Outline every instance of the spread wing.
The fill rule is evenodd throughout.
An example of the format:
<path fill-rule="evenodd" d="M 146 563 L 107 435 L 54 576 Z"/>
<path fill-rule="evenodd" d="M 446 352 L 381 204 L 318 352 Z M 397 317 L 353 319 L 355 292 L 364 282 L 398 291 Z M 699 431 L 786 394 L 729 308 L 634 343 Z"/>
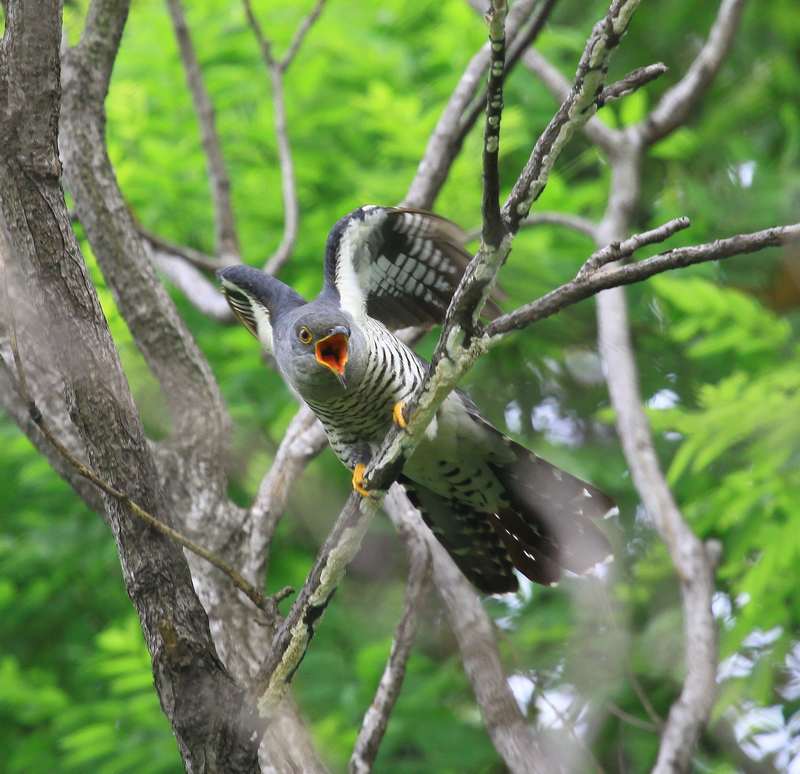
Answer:
<path fill-rule="evenodd" d="M 358 320 L 366 314 L 393 328 L 442 322 L 453 293 L 471 257 L 464 247 L 465 235 L 455 224 L 437 215 L 416 209 L 370 205 L 359 208 L 338 221 L 329 234 L 325 259 L 325 292 L 337 294 L 342 307 Z M 490 312 L 498 312 L 497 307 L 490 302 Z"/>

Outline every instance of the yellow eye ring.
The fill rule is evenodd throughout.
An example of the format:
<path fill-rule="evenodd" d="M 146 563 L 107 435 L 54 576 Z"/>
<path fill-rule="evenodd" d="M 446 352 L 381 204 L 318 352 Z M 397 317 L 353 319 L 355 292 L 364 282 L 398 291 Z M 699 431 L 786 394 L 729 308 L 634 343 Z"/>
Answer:
<path fill-rule="evenodd" d="M 300 341 L 304 344 L 309 344 L 313 341 L 313 336 L 310 330 L 307 327 L 303 326 L 298 330 L 298 337 Z"/>

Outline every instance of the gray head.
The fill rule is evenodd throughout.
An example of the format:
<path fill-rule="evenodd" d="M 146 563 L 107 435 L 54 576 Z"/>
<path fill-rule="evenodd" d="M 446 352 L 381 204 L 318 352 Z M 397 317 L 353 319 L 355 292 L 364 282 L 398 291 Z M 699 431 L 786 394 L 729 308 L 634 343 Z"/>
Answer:
<path fill-rule="evenodd" d="M 336 297 L 322 297 L 309 304 L 292 289 L 272 276 L 248 266 L 232 266 L 218 272 L 223 292 L 235 315 L 250 332 L 259 339 L 264 349 L 273 355 L 285 379 L 306 400 L 325 401 L 339 396 L 359 383 L 366 368 L 366 348 L 363 336 L 350 315 L 341 309 Z"/>

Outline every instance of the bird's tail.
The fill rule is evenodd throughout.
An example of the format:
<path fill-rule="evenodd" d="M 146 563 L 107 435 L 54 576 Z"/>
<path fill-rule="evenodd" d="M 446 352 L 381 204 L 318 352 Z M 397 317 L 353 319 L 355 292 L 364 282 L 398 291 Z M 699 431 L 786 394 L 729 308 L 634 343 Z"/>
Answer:
<path fill-rule="evenodd" d="M 517 569 L 534 582 L 549 586 L 558 581 L 563 570 L 579 573 L 612 558 L 611 545 L 595 522 L 615 506 L 613 501 L 598 489 L 549 463 L 518 444 L 504 439 L 514 453 L 514 462 L 493 466 L 493 471 L 503 486 L 506 502 L 493 513 L 478 510 L 459 500 L 442 496 L 406 479 L 401 480 L 412 502 L 420 511 L 424 520 L 467 578 L 483 593 L 502 593 L 517 590 L 518 584 L 512 569 Z"/>
<path fill-rule="evenodd" d="M 557 581 L 561 570 L 582 573 L 599 563 L 610 561 L 613 557 L 611 546 L 603 533 L 596 525 L 596 521 L 609 513 L 615 504 L 609 497 L 592 485 L 556 467 L 518 444 L 510 442 L 515 458 L 513 463 L 492 467 L 504 488 L 509 507 L 500 508 L 495 515 L 495 526 L 516 567 L 534 582 L 549 584 Z"/>

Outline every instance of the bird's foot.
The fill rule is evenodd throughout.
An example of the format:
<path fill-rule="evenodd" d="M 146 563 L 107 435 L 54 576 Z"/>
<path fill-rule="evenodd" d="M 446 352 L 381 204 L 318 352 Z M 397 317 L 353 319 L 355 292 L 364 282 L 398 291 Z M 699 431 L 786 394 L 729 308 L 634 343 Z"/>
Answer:
<path fill-rule="evenodd" d="M 407 427 L 407 422 L 404 413 L 406 402 L 402 400 L 395 403 L 393 409 L 393 421 L 399 428 L 404 429 Z"/>
<path fill-rule="evenodd" d="M 366 469 L 366 465 L 362 463 L 357 463 L 353 471 L 352 484 L 354 490 L 364 497 L 372 497 L 376 496 L 374 492 L 372 492 L 364 487 L 362 482 L 363 482 L 364 473 Z"/>

